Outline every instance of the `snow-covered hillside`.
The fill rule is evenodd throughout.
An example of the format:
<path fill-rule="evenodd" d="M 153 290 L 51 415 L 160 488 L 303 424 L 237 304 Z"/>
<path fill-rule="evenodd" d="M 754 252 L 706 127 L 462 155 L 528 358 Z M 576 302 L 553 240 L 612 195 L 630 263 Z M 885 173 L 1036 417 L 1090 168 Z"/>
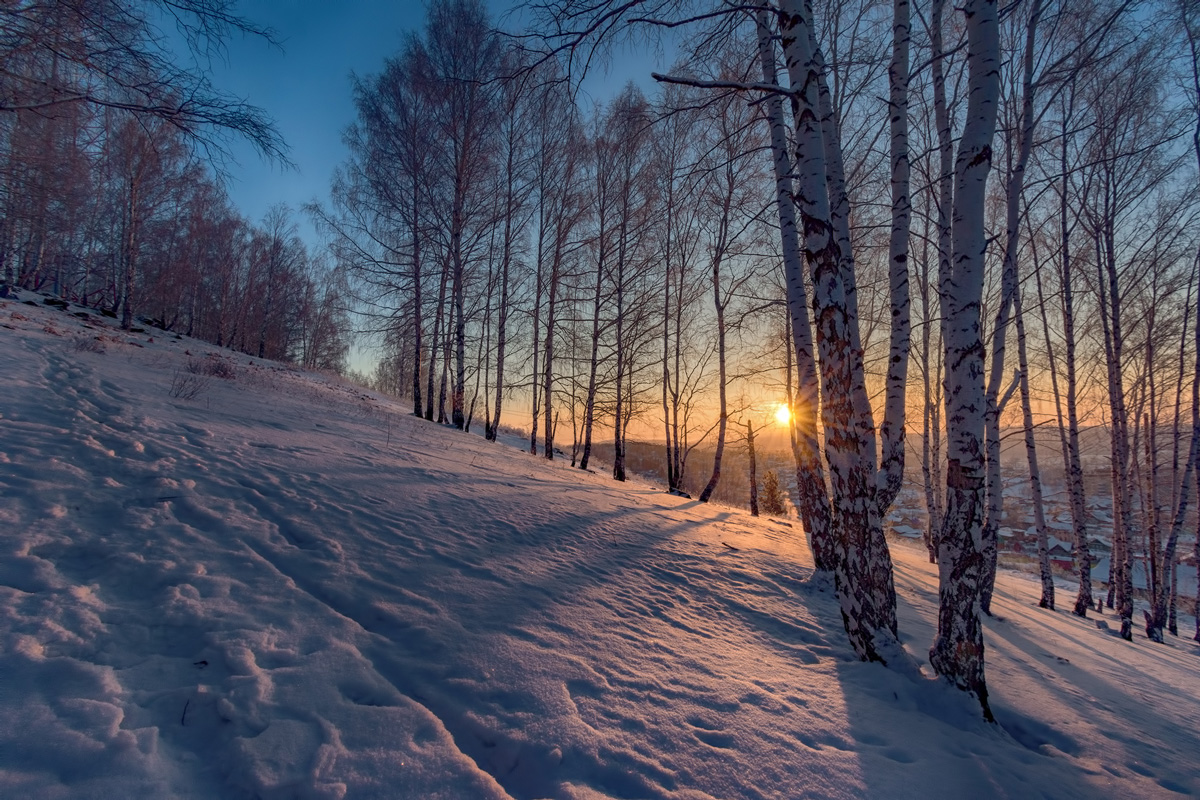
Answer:
<path fill-rule="evenodd" d="M 549 798 L 1156 797 L 1200 793 L 1200 650 L 1189 640 L 1121 642 L 1106 622 L 1037 610 L 1035 585 L 1022 576 L 1002 574 L 987 637 L 990 683 L 1000 727 L 983 723 L 973 702 L 930 678 L 917 680 L 852 659 L 829 588 L 815 581 L 799 528 L 677 498 L 635 481 L 625 485 L 406 416 L 402 406 L 328 378 L 229 354 L 158 332 L 127 333 L 36 303 L 0 301 L 0 794 L 12 798 Z M 895 548 L 904 642 L 921 661 L 933 638 L 938 581 L 920 551 Z"/>

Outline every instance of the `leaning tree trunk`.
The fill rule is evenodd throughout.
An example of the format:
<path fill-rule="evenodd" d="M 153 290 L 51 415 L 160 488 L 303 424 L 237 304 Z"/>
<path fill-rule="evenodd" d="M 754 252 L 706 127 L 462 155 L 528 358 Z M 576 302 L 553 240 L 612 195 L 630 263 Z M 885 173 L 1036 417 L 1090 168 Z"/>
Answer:
<path fill-rule="evenodd" d="M 1060 261 L 1061 304 L 1063 315 L 1067 424 L 1067 474 L 1070 504 L 1072 513 L 1076 563 L 1079 585 L 1073 611 L 1077 616 L 1085 617 L 1093 602 L 1091 571 L 1092 567 L 1086 524 L 1086 510 L 1078 419 L 1078 381 L 1076 367 L 1076 350 L 1074 297 L 1072 284 L 1067 163 L 1068 140 L 1064 129 L 1060 150 L 1060 165 L 1062 180 L 1059 215 L 1062 254 Z"/>
<path fill-rule="evenodd" d="M 770 93 L 765 100 L 770 131 L 776 188 L 776 205 L 779 221 L 791 335 L 791 345 L 794 349 L 797 373 L 796 396 L 792 408 L 796 445 L 794 449 L 799 510 L 818 571 L 832 572 L 836 560 L 831 521 L 831 512 L 818 440 L 817 417 L 819 390 L 806 288 L 804 284 L 804 267 L 793 198 L 792 162 L 788 150 L 788 136 L 780 95 Z M 774 47 L 766 11 L 760 9 L 756 15 L 761 66 L 765 83 L 775 85 L 778 79 Z"/>
<path fill-rule="evenodd" d="M 983 426 L 984 422 L 983 343 L 979 332 L 986 243 L 984 224 L 987 176 L 990 171 L 999 92 L 999 23 L 995 0 L 968 0 L 966 7 L 968 46 L 968 104 L 955 167 L 953 230 L 953 261 L 949 275 L 941 276 L 946 374 L 947 468 L 946 513 L 938 545 L 939 593 L 938 635 L 930 653 L 930 662 L 938 674 L 979 699 L 985 718 L 991 719 L 984 669 L 984 646 L 979 606 L 984 574 L 982 529 L 984 506 Z"/>
<path fill-rule="evenodd" d="M 699 496 L 699 502 L 708 502 L 716 488 L 720 479 L 723 453 L 726 441 L 728 412 L 727 407 L 727 374 L 725 313 L 726 305 L 722 298 L 721 279 L 721 267 L 728 241 L 728 227 L 732 198 L 732 181 L 724 198 L 717 239 L 714 245 L 712 261 L 712 280 L 713 298 L 717 324 L 718 379 L 719 407 L 718 435 L 715 448 L 713 469 L 709 480 Z"/>
<path fill-rule="evenodd" d="M 1017 335 L 1020 394 L 1025 445 L 1029 472 L 1032 504 L 1037 535 L 1038 560 L 1041 585 L 1041 595 L 1038 607 L 1054 610 L 1055 606 L 1055 594 L 1052 570 L 1048 552 L 1048 536 L 1040 471 L 1037 454 L 1029 378 L 1029 372 L 1021 292 L 1018 287 L 1014 300 L 1014 312 Z"/>

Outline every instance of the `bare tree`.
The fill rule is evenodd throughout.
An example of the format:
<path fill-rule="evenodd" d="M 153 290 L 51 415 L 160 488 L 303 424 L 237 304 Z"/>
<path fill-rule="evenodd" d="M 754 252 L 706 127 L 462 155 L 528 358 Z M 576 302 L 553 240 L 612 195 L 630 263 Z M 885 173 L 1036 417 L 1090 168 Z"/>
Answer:
<path fill-rule="evenodd" d="M 211 151 L 221 152 L 227 134 L 243 135 L 266 156 L 283 160 L 286 146 L 262 110 L 214 89 L 203 71 L 179 64 L 156 27 L 162 21 L 176 24 L 195 56 L 201 59 L 221 50 L 229 35 L 254 35 L 273 43 L 272 34 L 237 14 L 230 0 L 59 0 L 53 3 L 7 4 L 0 12 L 0 112 L 43 111 L 69 104 L 84 104 L 123 112 L 144 120 L 155 119 L 174 128 L 182 137 Z"/>

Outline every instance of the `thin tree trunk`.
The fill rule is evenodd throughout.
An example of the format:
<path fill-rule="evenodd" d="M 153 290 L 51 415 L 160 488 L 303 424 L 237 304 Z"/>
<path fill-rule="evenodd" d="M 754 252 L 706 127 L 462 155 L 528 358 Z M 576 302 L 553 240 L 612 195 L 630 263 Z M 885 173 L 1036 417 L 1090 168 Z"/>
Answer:
<path fill-rule="evenodd" d="M 434 387 L 438 359 L 442 342 L 442 326 L 449 273 L 449 259 L 444 255 L 439 284 L 439 290 L 433 330 L 431 339 L 429 367 L 427 377 L 427 385 L 425 419 L 430 421 L 434 420 L 434 404 L 435 400 Z"/>
<path fill-rule="evenodd" d="M 1172 526 L 1163 550 L 1161 573 L 1170 576 L 1168 585 L 1160 585 L 1152 596 L 1153 614 L 1146 614 L 1146 630 L 1148 638 L 1157 642 L 1163 642 L 1162 628 L 1169 623 L 1172 634 L 1176 634 L 1176 626 L 1173 618 L 1173 598 L 1175 591 L 1176 551 L 1187 513 L 1193 473 L 1200 472 L 1200 301 L 1196 306 L 1194 333 L 1196 348 L 1192 387 L 1192 429 L 1189 448 L 1180 490 L 1178 494 Z M 1196 549 L 1200 552 L 1200 529 L 1198 529 Z M 1200 621 L 1198 621 L 1197 641 L 1200 641 Z M 1200 485 L 1200 473 L 1196 477 Z"/>
<path fill-rule="evenodd" d="M 922 414 L 922 480 L 927 518 L 923 536 L 930 564 L 937 564 L 937 537 L 940 531 L 942 512 L 940 498 L 936 490 L 936 474 L 940 479 L 940 470 L 932 438 L 939 436 L 940 416 L 937 412 L 939 401 L 934 392 L 934 384 L 930 373 L 933 368 L 931 340 L 932 334 L 932 305 L 930 301 L 931 278 L 929 268 L 929 223 L 926 215 L 921 247 L 920 274 L 919 288 L 922 314 L 921 338 L 922 379 L 924 400 Z"/>
<path fill-rule="evenodd" d="M 588 388 L 585 402 L 584 425 L 584 437 L 582 453 L 579 464 L 580 469 L 587 470 L 591 454 L 598 371 L 602 293 L 606 248 L 605 214 L 602 209 L 600 213 L 598 252 L 596 271 L 596 280 L 592 300 L 592 309 Z"/>
<path fill-rule="evenodd" d="M 534 305 L 532 319 L 533 336 L 532 351 L 532 416 L 529 451 L 531 455 L 537 455 L 537 437 L 540 413 L 540 397 L 539 372 L 541 308 L 543 289 L 543 264 L 546 216 L 545 212 L 544 179 L 539 184 L 539 219 L 537 243 Z"/>
<path fill-rule="evenodd" d="M 747 434 L 749 481 L 749 504 L 751 516 L 759 517 L 756 458 L 753 424 L 747 420 L 746 425 Z"/>
<path fill-rule="evenodd" d="M 1110 214 L 1106 213 L 1102 224 L 1096 232 L 1097 261 L 1100 308 L 1105 351 L 1111 418 L 1111 470 L 1114 516 L 1111 594 L 1115 598 L 1116 610 L 1121 620 L 1120 636 L 1132 641 L 1132 550 L 1129 539 L 1132 532 L 1132 500 L 1128 473 L 1131 453 L 1128 440 L 1127 406 L 1123 382 L 1123 336 L 1121 313 L 1121 298 L 1118 286 Z M 1106 211 L 1110 204 L 1105 196 Z"/>
<path fill-rule="evenodd" d="M 720 479 L 723 453 L 726 441 L 728 412 L 727 407 L 727 373 L 725 312 L 726 304 L 722 297 L 720 273 L 729 239 L 728 229 L 732 198 L 733 182 L 730 177 L 724 197 L 717 238 L 713 246 L 712 267 L 712 288 L 717 327 L 719 422 L 718 433 L 714 454 L 713 470 L 709 480 L 699 496 L 699 502 L 708 502 Z"/>
<path fill-rule="evenodd" d="M 546 325 L 544 348 L 543 379 L 544 416 L 545 432 L 543 452 L 546 459 L 552 460 L 554 453 L 553 400 L 553 378 L 556 311 L 562 256 L 562 226 L 566 222 L 560 218 L 555 225 L 555 241 L 547 298 Z M 566 208 L 559 208 L 559 214 L 567 214 Z"/>
<path fill-rule="evenodd" d="M 412 382 L 414 416 L 422 416 L 421 378 L 421 369 L 423 342 L 421 246 L 421 239 L 418 218 L 419 199 L 418 176 L 414 170 L 412 177 L 412 207 L 413 220 L 411 231 L 413 243 L 412 257 L 414 352 Z"/>
<path fill-rule="evenodd" d="M 1025 172 L 1032 147 L 1035 127 L 1034 104 L 1035 85 L 1033 80 L 1036 31 L 1041 13 L 1041 0 L 1034 0 L 1026 28 L 1022 83 L 1022 102 L 1019 127 L 1020 136 L 1015 163 L 1011 161 L 1006 190 L 1006 240 L 1001 279 L 1001 302 L 994 325 L 989 379 L 987 389 L 987 413 L 985 419 L 988 511 L 984 523 L 983 536 L 985 572 L 980 600 L 982 610 L 989 614 L 995 580 L 998 556 L 997 532 L 1003 513 L 1003 493 L 1000 457 L 1000 416 L 1003 410 L 999 400 L 1005 360 L 1007 331 L 1018 290 L 1018 274 L 1017 253 L 1020 241 L 1020 203 L 1022 198 Z M 1011 159 L 1011 145 L 1008 151 Z"/>
<path fill-rule="evenodd" d="M 1076 367 L 1076 349 L 1074 299 L 1072 282 L 1068 189 L 1066 120 L 1060 148 L 1060 166 L 1062 181 L 1059 215 L 1062 255 L 1060 261 L 1061 304 L 1063 315 L 1066 379 L 1067 439 L 1067 474 L 1073 523 L 1076 565 L 1079 587 L 1073 611 L 1077 616 L 1085 617 L 1093 602 L 1090 546 L 1087 538 L 1086 513 L 1082 463 L 1079 439 L 1078 406 L 1078 381 Z"/>
<path fill-rule="evenodd" d="M 1032 503 L 1036 528 L 1041 595 L 1038 606 L 1052 610 L 1055 606 L 1055 594 L 1052 570 L 1048 552 L 1048 531 L 1046 523 L 1042 484 L 1036 446 L 1029 377 L 1029 371 L 1021 292 L 1019 287 L 1014 298 L 1014 311 L 1018 350 L 1018 367 L 1020 375 L 1020 392 L 1026 454 L 1028 463 Z"/>
<path fill-rule="evenodd" d="M 501 285 L 497 323 L 496 379 L 495 388 L 495 406 L 491 423 L 486 427 L 485 436 L 488 440 L 496 441 L 502 413 L 504 385 L 505 362 L 507 339 L 507 322 L 510 300 L 510 290 L 509 285 L 512 242 L 512 192 L 510 186 L 509 195 L 509 209 L 506 213 L 501 265 Z"/>

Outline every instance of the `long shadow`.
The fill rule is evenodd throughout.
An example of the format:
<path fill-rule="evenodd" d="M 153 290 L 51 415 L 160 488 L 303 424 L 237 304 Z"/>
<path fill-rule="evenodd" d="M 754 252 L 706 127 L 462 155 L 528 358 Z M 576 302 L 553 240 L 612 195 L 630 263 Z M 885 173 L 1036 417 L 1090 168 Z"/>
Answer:
<path fill-rule="evenodd" d="M 1124 748 L 1124 764 L 1119 764 L 1118 753 L 1108 752 L 1110 772 L 1119 765 L 1153 781 L 1163 788 L 1176 793 L 1193 794 L 1200 790 L 1200 782 L 1192 769 L 1191 787 L 1183 786 L 1168 774 L 1163 765 L 1173 762 L 1178 773 L 1178 764 L 1194 761 L 1200 749 L 1200 736 L 1195 727 L 1187 723 L 1174 727 L 1168 740 L 1152 738 L 1145 729 L 1136 729 L 1132 722 L 1146 715 L 1145 703 L 1134 696 L 1130 687 L 1117 686 L 1083 664 L 1075 663 L 1049 652 L 1052 647 L 1030 638 L 1012 624 L 989 625 L 989 637 L 1006 639 L 1022 652 L 1043 655 L 1046 668 L 1058 674 L 1059 682 L 1040 681 L 1041 686 L 1067 703 L 1077 705 L 1086 704 L 1091 719 L 1110 719 L 1112 723 L 1107 732 L 1108 740 Z M 1067 734 L 1001 703 L 994 705 L 998 722 L 1015 739 L 1032 750 L 1042 750 L 1047 744 L 1073 756 L 1079 752 L 1081 746 Z M 1076 643 L 1096 658 L 1099 653 L 1077 638 Z M 1105 705 L 1105 698 L 1113 701 L 1113 706 Z M 1194 715 L 1180 714 L 1194 720 Z"/>
<path fill-rule="evenodd" d="M 1107 734 L 1117 749 L 1098 752 L 1094 742 L 1078 739 L 1075 731 L 1056 728 L 1052 723 L 1020 709 L 1029 705 L 1007 702 L 1004 684 L 990 672 L 991 705 L 998 724 L 984 724 L 974 700 L 935 679 L 913 681 L 895 671 L 875 665 L 848 663 L 838 667 L 852 735 L 858 744 L 864 782 L 871 797 L 1098 797 L 1109 791 L 1114 777 L 1129 779 L 1123 768 L 1154 781 L 1161 789 L 1183 794 L 1195 793 L 1200 784 L 1174 778 L 1189 772 L 1178 765 L 1194 761 L 1200 739 L 1194 728 L 1179 731 L 1170 742 L 1127 734 L 1144 711 L 1137 711 L 1138 699 L 1084 666 L 1054 657 L 1050 647 L 1031 637 L 1012 621 L 986 620 L 984 644 L 995 652 L 1003 646 L 1015 668 L 1066 706 L 1093 705 L 1081 715 L 1089 719 L 1110 718 L 1114 723 Z M 935 631 L 923 615 L 919 620 L 902 593 L 900 610 L 910 626 L 908 648 L 923 664 Z M 901 575 L 896 581 L 936 614 L 937 599 L 917 581 L 905 581 Z M 1120 698 L 1113 708 L 1103 706 L 1097 698 Z M 1043 670 L 1055 671 L 1061 680 L 1045 681 Z M 1034 660 L 1042 653 L 1046 660 L 1024 663 L 1023 654 Z"/>

